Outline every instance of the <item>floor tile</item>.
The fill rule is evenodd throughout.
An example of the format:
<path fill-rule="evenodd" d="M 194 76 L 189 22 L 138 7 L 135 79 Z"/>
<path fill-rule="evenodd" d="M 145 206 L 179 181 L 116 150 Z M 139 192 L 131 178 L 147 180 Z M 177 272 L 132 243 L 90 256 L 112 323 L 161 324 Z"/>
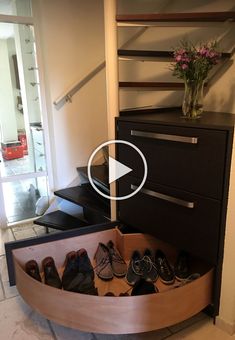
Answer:
<path fill-rule="evenodd" d="M 1 256 L 0 259 L 0 273 L 2 281 L 7 281 L 9 280 L 7 267 L 6 256 L 4 255 L 5 256 Z"/>
<path fill-rule="evenodd" d="M 2 287 L 2 283 L 0 281 L 0 301 L 3 301 L 5 298 L 4 292 Z"/>
<path fill-rule="evenodd" d="M 96 340 L 160 340 L 164 339 L 171 334 L 167 328 L 159 330 L 150 332 L 135 334 L 114 335 L 103 334 L 99 334 L 95 333 L 94 336 Z"/>
<path fill-rule="evenodd" d="M 9 281 L 3 281 L 3 286 L 4 292 L 6 299 L 8 299 L 18 296 L 19 294 L 17 289 L 16 286 L 11 286 L 9 285 Z"/>
<path fill-rule="evenodd" d="M 37 225 L 36 224 L 33 228 L 35 232 L 37 235 L 38 236 L 45 235 L 46 233 L 46 228 L 42 226 Z"/>
<path fill-rule="evenodd" d="M 7 229 L 0 229 L 0 255 L 6 254 L 5 253 L 5 248 L 4 244 L 5 242 L 14 241 L 14 236 L 11 229 L 9 228 L 5 228 Z"/>
<path fill-rule="evenodd" d="M 224 332 L 214 325 L 213 326 L 213 321 L 210 319 L 204 319 L 181 331 L 177 333 L 176 333 L 166 339 L 173 340 L 200 340 L 230 340 L 235 339 L 235 335 L 231 336 Z"/>
<path fill-rule="evenodd" d="M 185 328 L 190 326 L 199 321 L 207 318 L 208 320 L 208 316 L 204 313 L 203 314 L 202 312 L 197 314 L 191 318 L 177 324 L 170 327 L 169 326 L 169 330 L 173 333 L 175 333 Z"/>
<path fill-rule="evenodd" d="M 95 339 L 91 333 L 87 333 L 77 330 L 65 327 L 64 327 L 53 322 L 50 322 L 53 330 L 56 336 L 57 340 L 72 340 L 76 339 L 83 340 L 93 340 Z"/>
<path fill-rule="evenodd" d="M 20 297 L 16 297 L 18 298 L 14 298 L 0 302 L 0 325 L 1 339 L 14 340 L 50 340 L 54 339 L 54 338 L 49 328 L 47 321 L 42 317 L 31 309 L 30 307 L 26 305 Z"/>
<path fill-rule="evenodd" d="M 33 237 L 37 236 L 37 235 L 34 230 L 33 228 L 29 228 L 29 229 L 18 231 L 14 231 L 14 235 L 16 240 L 17 240 Z"/>

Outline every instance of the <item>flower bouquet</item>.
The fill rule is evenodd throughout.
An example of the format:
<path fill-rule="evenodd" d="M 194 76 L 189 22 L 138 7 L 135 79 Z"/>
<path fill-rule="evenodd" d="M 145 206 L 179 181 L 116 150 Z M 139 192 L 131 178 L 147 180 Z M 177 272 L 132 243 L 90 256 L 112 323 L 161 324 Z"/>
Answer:
<path fill-rule="evenodd" d="M 174 62 L 172 65 L 173 75 L 179 78 L 184 80 L 185 86 L 185 91 L 183 103 L 182 108 L 183 113 L 186 118 L 199 118 L 203 110 L 203 89 L 205 81 L 207 78 L 210 70 L 220 61 L 221 55 L 216 49 L 217 43 L 213 42 L 206 44 L 202 44 L 197 47 L 191 43 L 187 41 L 182 41 L 179 47 L 174 50 Z"/>

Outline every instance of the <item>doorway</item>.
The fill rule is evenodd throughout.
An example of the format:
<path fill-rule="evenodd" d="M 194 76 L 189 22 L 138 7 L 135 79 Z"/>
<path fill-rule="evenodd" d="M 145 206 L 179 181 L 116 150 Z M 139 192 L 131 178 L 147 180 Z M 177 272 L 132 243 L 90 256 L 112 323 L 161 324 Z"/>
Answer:
<path fill-rule="evenodd" d="M 33 219 L 45 211 L 48 205 L 48 183 L 42 114 L 40 87 L 35 37 L 32 19 L 26 20 L 17 14 L 31 16 L 30 1 L 14 1 L 9 0 L 2 3 L 6 6 L 1 8 L 0 3 L 0 12 L 5 14 L 0 16 L 0 138 L 0 213 L 1 227 L 31 219 Z"/>

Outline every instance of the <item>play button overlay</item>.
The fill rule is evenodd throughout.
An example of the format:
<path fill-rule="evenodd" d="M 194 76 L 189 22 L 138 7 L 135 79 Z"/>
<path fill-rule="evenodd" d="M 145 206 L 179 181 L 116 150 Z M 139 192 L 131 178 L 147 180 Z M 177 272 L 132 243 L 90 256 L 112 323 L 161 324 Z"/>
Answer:
<path fill-rule="evenodd" d="M 109 157 L 109 184 L 113 182 L 127 174 L 132 171 L 132 169 L 126 166 L 122 163 L 118 161 L 111 157 Z"/>
<path fill-rule="evenodd" d="M 129 142 L 122 140 L 110 140 L 100 145 L 94 150 L 89 159 L 88 164 L 88 178 L 90 183 L 95 191 L 102 196 L 108 199 L 113 200 L 124 200 L 130 198 L 136 194 L 143 186 L 146 180 L 147 176 L 147 163 L 145 158 L 142 152 L 133 144 Z M 136 187 L 134 191 L 130 189 L 130 194 L 123 196 L 112 196 L 104 193 L 100 189 L 95 183 L 92 178 L 91 172 L 92 162 L 97 153 L 104 147 L 113 144 L 124 144 L 133 149 L 138 153 L 143 163 L 144 174 L 140 185 Z M 109 184 L 113 183 L 134 170 L 122 163 L 112 157 L 109 156 L 109 167 L 108 165 L 109 174 L 108 178 L 109 180 Z"/>

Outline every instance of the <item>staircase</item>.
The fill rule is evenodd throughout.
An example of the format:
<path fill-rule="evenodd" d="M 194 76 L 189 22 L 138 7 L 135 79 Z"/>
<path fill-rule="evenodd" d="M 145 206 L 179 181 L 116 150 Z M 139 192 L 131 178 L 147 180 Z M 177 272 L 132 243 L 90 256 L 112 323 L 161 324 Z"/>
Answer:
<path fill-rule="evenodd" d="M 100 223 L 108 223 L 110 220 L 110 202 L 97 194 L 91 185 L 88 180 L 87 167 L 79 167 L 77 170 L 82 180 L 81 185 L 54 191 L 56 196 L 82 207 L 83 211 L 82 219 L 71 215 L 65 212 L 58 210 L 45 215 L 36 220 L 35 223 L 48 227 L 60 230 L 66 230 L 76 228 L 83 228 L 88 225 Z M 223 24 L 230 25 L 235 21 L 235 11 L 227 11 L 225 12 L 165 13 L 135 14 L 120 14 L 116 16 L 117 26 L 124 27 L 140 26 L 149 27 L 173 26 L 182 27 L 186 26 L 204 27 L 209 23 Z M 150 50 L 126 49 L 122 48 L 117 51 L 118 60 L 132 60 L 162 62 L 169 62 L 173 61 L 173 52 L 168 50 Z M 167 81 L 125 81 L 119 80 L 119 89 L 136 91 L 140 90 L 153 91 L 184 91 L 184 86 L 183 82 Z M 108 173 L 108 169 L 106 165 L 100 165 L 91 167 L 92 178 L 94 182 L 104 194 L 109 194 Z M 131 109 L 120 109 L 120 115 L 143 114 L 150 114 L 158 112 L 162 112 L 176 109 L 178 107 L 161 107 L 149 105 L 150 106 L 138 107 Z M 222 62 L 225 63 L 231 59 L 233 52 L 222 52 Z M 206 87 L 210 87 L 210 81 L 207 82 Z"/>
<path fill-rule="evenodd" d="M 91 185 L 88 180 L 87 167 L 77 168 L 78 173 L 82 179 L 82 184 L 78 186 L 70 187 L 64 189 L 58 190 L 54 192 L 55 196 L 59 197 L 65 200 L 73 203 L 82 208 L 83 211 L 82 218 L 75 217 L 61 210 L 57 210 L 53 212 L 46 214 L 34 221 L 35 224 L 41 225 L 47 228 L 51 228 L 59 230 L 67 230 L 77 228 L 82 228 L 92 224 L 106 223 L 110 222 L 110 202 L 98 194 L 96 192 Z M 108 175 L 107 166 L 103 165 L 96 166 L 93 166 L 91 170 L 92 177 L 95 183 L 99 188 L 99 189 L 107 194 L 109 193 Z"/>

